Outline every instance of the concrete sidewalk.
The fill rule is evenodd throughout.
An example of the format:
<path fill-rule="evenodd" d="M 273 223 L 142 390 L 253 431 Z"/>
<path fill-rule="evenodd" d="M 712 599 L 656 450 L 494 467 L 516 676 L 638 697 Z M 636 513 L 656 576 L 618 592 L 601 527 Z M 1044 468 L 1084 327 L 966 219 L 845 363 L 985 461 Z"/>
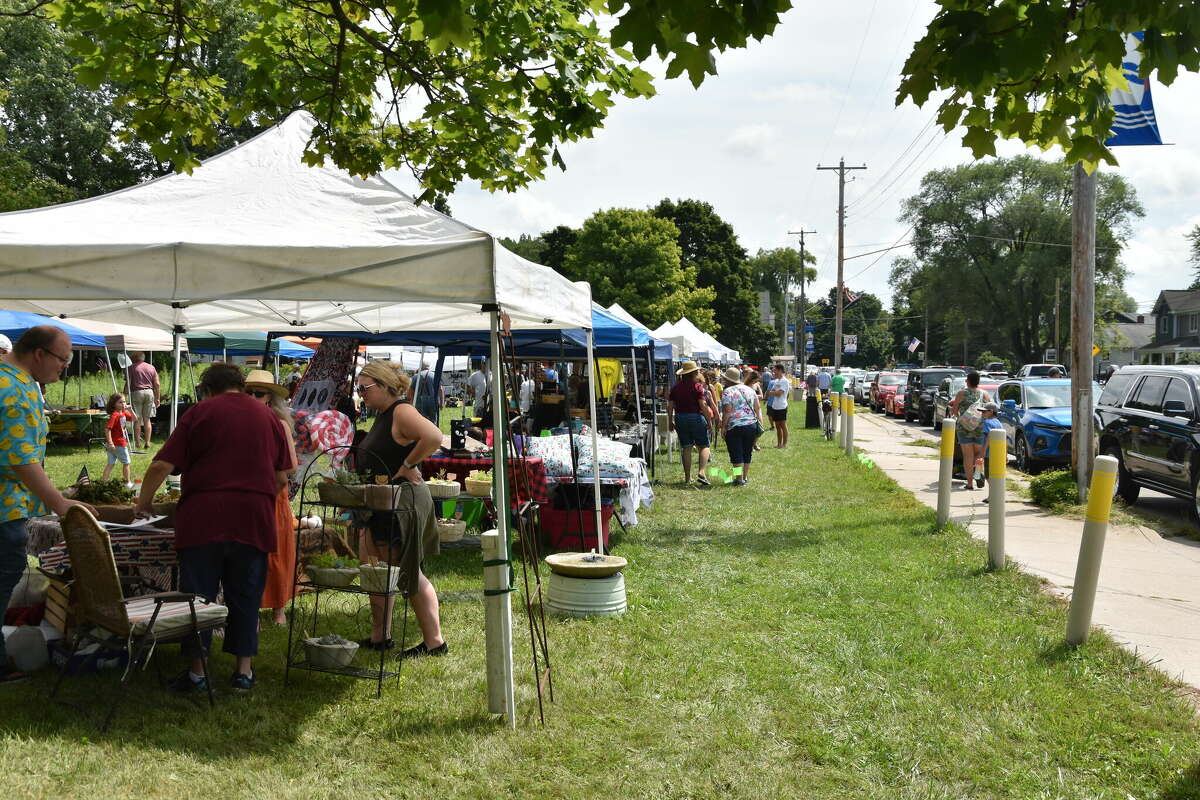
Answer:
<path fill-rule="evenodd" d="M 1149 528 L 1109 525 L 1093 621 L 1130 650 L 1173 677 L 1200 688 L 1200 543 L 1179 537 L 1164 538 Z M 1027 572 L 1045 578 L 1061 596 L 1070 597 L 1084 521 L 1053 516 L 1011 494 L 1006 506 L 1006 556 Z M 880 468 L 929 507 L 937 508 L 938 450 L 906 443 L 934 437 L 934 433 L 862 410 L 855 416 L 855 442 Z M 967 528 L 977 538 L 987 540 L 988 505 L 983 503 L 988 489 L 966 491 L 957 480 L 952 495 L 951 519 Z"/>

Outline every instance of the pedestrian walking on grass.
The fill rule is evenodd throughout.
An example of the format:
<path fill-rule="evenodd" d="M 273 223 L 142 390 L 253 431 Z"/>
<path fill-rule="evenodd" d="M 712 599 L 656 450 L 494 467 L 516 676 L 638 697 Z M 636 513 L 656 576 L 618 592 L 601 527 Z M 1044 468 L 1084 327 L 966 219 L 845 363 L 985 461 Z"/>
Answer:
<path fill-rule="evenodd" d="M 965 479 L 964 488 L 968 490 L 983 486 L 983 476 L 975 474 L 976 463 L 982 459 L 985 438 L 982 409 L 983 404 L 991 402 L 992 398 L 987 392 L 979 389 L 980 376 L 978 372 L 972 371 L 966 376 L 966 385 L 956 395 L 950 406 L 957 419 L 956 426 L 956 437 L 962 450 Z"/>
<path fill-rule="evenodd" d="M 761 421 L 761 408 L 765 397 L 760 374 L 756 371 L 751 369 L 744 372 L 743 383 L 755 392 L 756 398 L 756 405 L 759 410 L 759 417 Z M 754 452 L 762 449 L 756 438 L 753 448 Z M 758 437 L 765 430 L 765 425 L 764 428 L 759 428 Z"/>
<path fill-rule="evenodd" d="M 692 449 L 698 452 L 697 482 L 704 486 L 711 485 L 707 476 L 708 463 L 711 455 L 709 435 L 710 429 L 710 419 L 716 416 L 708 390 L 698 365 L 692 361 L 685 361 L 678 373 L 680 380 L 670 391 L 667 406 L 668 430 L 676 432 L 680 445 L 685 485 L 691 482 Z"/>
<path fill-rule="evenodd" d="M 753 390 L 742 383 L 740 371 L 732 366 L 723 373 L 722 380 L 726 387 L 722 394 L 722 410 L 721 427 L 727 445 L 731 465 L 736 473 L 740 469 L 740 475 L 734 481 L 735 485 L 746 485 L 749 481 L 749 472 L 753 449 L 761 421 L 761 407 Z"/>

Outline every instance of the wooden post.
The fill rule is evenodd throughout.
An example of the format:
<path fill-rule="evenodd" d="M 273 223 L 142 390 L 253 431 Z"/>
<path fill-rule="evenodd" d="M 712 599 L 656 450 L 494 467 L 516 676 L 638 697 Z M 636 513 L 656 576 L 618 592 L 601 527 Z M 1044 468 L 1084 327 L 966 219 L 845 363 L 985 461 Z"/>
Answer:
<path fill-rule="evenodd" d="M 1072 411 L 1071 462 L 1076 478 L 1079 503 L 1086 502 L 1093 456 L 1092 356 L 1095 306 L 1096 173 L 1088 174 L 1081 163 L 1077 163 L 1073 170 L 1071 322 L 1071 377 Z"/>

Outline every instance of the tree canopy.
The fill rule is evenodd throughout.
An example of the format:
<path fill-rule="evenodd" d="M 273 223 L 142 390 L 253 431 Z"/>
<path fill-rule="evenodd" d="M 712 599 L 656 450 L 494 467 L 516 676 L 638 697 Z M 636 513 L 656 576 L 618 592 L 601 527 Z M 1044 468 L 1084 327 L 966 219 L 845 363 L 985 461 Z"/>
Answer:
<path fill-rule="evenodd" d="M 755 290 L 770 292 L 771 307 L 776 319 L 775 331 L 777 342 L 781 345 L 784 340 L 784 308 L 787 303 L 787 321 L 798 324 L 799 318 L 798 292 L 801 276 L 801 256 L 799 251 L 787 247 L 767 250 L 761 249 L 749 260 L 748 264 Z M 818 275 L 816 268 L 807 264 L 816 264 L 816 257 L 810 252 L 805 252 L 803 276 L 807 283 L 815 281 Z M 802 337 L 798 337 L 796 342 L 802 342 Z"/>
<path fill-rule="evenodd" d="M 464 178 L 476 178 L 488 189 L 512 190 L 541 178 L 549 164 L 563 166 L 558 145 L 590 136 L 602 125 L 615 97 L 649 97 L 656 91 L 650 74 L 637 65 L 654 55 L 665 61 L 668 79 L 686 74 L 695 86 L 716 72 L 715 54 L 770 35 L 790 0 L 510 0 L 506 2 L 351 0 L 311 3 L 301 0 L 247 0 L 237 4 L 254 22 L 234 31 L 227 0 L 5 0 L 10 13 L 48 14 L 64 32 L 81 81 L 89 87 L 116 86 L 115 103 L 132 109 L 123 135 L 147 143 L 154 156 L 184 171 L 197 165 L 197 148 L 215 146 L 219 119 L 237 125 L 260 114 L 274 121 L 299 108 L 309 111 L 317 122 L 306 157 L 315 163 L 326 158 L 357 174 L 373 174 L 384 168 L 410 168 L 426 188 L 423 200 L 448 193 Z M 208 55 L 232 36 L 238 43 L 233 56 L 245 78 L 236 88 Z"/>
<path fill-rule="evenodd" d="M 678 241 L 679 232 L 673 223 L 641 210 L 619 208 L 598 211 L 585 221 L 574 242 L 568 247 L 562 272 L 571 279 L 589 281 L 594 301 L 606 307 L 616 302 L 652 329 L 686 315 L 700 327 L 711 327 L 713 323 L 711 306 L 715 298 L 713 290 L 696 286 L 695 269 L 682 266 Z"/>
<path fill-rule="evenodd" d="M 1105 144 L 1115 116 L 1108 98 L 1112 88 L 1129 88 L 1122 69 L 1126 48 L 1125 34 L 1145 31 L 1139 77 L 1153 76 L 1169 86 L 1181 70 L 1200 70 L 1200 17 L 1194 0 L 1149 0 L 1126 2 L 1100 2 L 1081 0 L 936 0 L 940 9 L 904 64 L 896 105 L 909 98 L 923 106 L 934 93 L 940 98 L 937 120 L 948 133 L 959 123 L 967 127 L 963 140 L 977 158 L 995 154 L 996 137 L 1013 138 L 1045 149 L 1057 144 L 1063 148 L 1068 162 L 1118 162 Z"/>
<path fill-rule="evenodd" d="M 863 292 L 856 295 L 856 299 L 843 307 L 843 334 L 857 336 L 857 353 L 842 356 L 842 365 L 854 367 L 883 366 L 896 362 L 893 337 L 890 327 L 889 315 L 885 313 L 882 300 L 870 292 Z M 833 286 L 828 294 L 809 307 L 806 317 L 814 326 L 814 350 L 809 360 L 827 358 L 834 362 L 833 343 L 835 326 L 837 289 Z"/>
<path fill-rule="evenodd" d="M 1040 360 L 1042 350 L 1053 344 L 1062 348 L 1069 328 L 1071 242 L 1071 178 L 1068 164 L 1022 156 L 981 162 L 930 172 L 922 180 L 920 194 L 905 200 L 902 219 L 913 225 L 913 258 L 897 259 L 892 269 L 896 315 L 929 315 L 934 341 L 927 343 L 933 360 L 948 360 L 986 348 L 1021 363 Z M 1123 283 L 1125 272 L 1119 258 L 1120 249 L 1131 234 L 1131 220 L 1144 214 L 1133 189 L 1119 176 L 1101 173 L 1097 193 L 1097 318 L 1110 305 L 1124 303 Z M 1055 280 L 1060 280 L 1059 305 L 1064 341 L 1053 343 Z"/>

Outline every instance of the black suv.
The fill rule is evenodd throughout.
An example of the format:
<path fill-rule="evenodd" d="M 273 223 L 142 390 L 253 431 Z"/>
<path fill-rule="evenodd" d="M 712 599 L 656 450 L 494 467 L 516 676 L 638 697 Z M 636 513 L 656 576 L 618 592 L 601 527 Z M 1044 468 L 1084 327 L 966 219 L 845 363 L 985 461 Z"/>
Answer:
<path fill-rule="evenodd" d="M 924 425 L 932 425 L 934 416 L 934 399 L 939 386 L 945 378 L 964 376 L 965 372 L 961 369 L 948 367 L 934 367 L 909 371 L 904 413 L 905 422 L 919 419 Z"/>
<path fill-rule="evenodd" d="M 1129 504 L 1136 502 L 1141 486 L 1192 501 L 1194 510 L 1200 516 L 1200 497 L 1196 489 L 1200 472 L 1200 423 L 1198 417 L 1197 389 L 1200 384 L 1200 366 L 1129 366 L 1112 375 L 1102 391 L 1096 413 L 1100 452 L 1118 458 L 1119 472 L 1116 493 Z"/>

